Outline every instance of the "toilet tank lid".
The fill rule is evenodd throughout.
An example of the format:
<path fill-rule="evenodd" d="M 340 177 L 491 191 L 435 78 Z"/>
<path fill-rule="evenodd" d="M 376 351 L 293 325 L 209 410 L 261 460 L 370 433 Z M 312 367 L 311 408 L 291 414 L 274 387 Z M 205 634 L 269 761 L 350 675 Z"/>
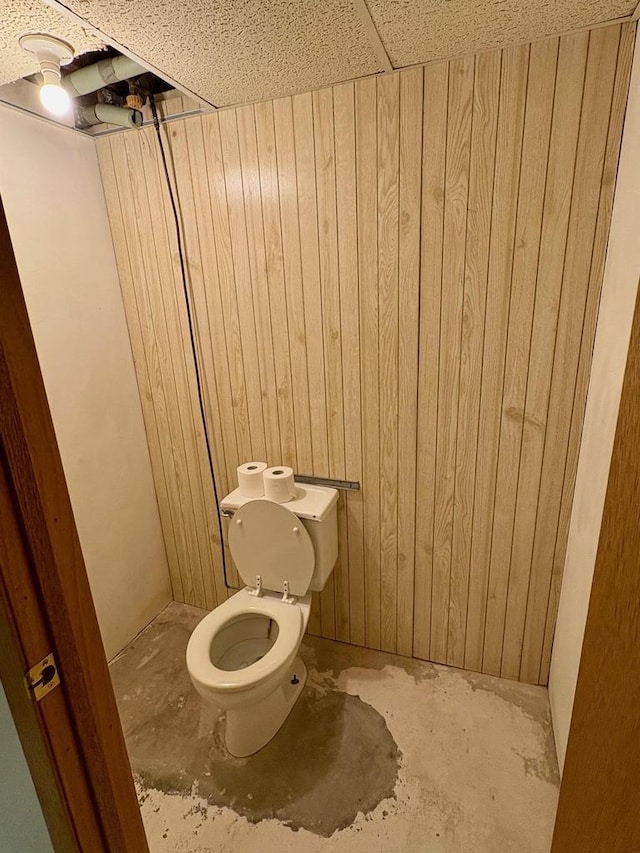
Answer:
<path fill-rule="evenodd" d="M 336 489 L 322 486 L 304 485 L 296 483 L 296 493 L 295 498 L 281 505 L 288 509 L 300 518 L 321 521 L 325 519 L 338 500 L 338 493 Z M 256 499 L 241 494 L 238 487 L 221 501 L 221 510 L 234 512 L 248 502 Z M 259 500 L 268 500 L 265 496 Z"/>

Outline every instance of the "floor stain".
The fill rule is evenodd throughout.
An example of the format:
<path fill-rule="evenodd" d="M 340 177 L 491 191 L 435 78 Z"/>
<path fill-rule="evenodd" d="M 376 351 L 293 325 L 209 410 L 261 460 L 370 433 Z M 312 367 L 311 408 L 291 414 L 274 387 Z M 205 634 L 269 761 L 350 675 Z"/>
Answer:
<path fill-rule="evenodd" d="M 416 685 L 431 679 L 438 679 L 438 671 L 432 663 L 388 653 L 315 637 L 305 637 L 301 650 L 301 655 L 307 666 L 323 673 L 328 673 L 335 681 L 343 671 L 354 667 L 380 671 L 389 666 L 401 669 L 414 678 Z"/>
<path fill-rule="evenodd" d="M 143 788 L 203 798 L 211 805 L 228 807 L 252 822 L 275 818 L 295 830 L 304 828 L 325 838 L 353 823 L 359 813 L 370 814 L 383 800 L 393 798 L 401 755 L 381 713 L 358 697 L 331 689 L 320 690 L 307 686 L 277 736 L 255 755 L 240 760 L 227 754 L 222 741 L 222 725 L 192 688 L 183 658 L 193 623 L 186 613 L 183 620 L 155 623 L 128 648 L 126 656 L 113 662 L 111 669 L 133 770 Z M 149 654 L 161 634 L 164 650 L 162 655 Z"/>
<path fill-rule="evenodd" d="M 524 770 L 526 775 L 532 775 L 555 786 L 559 785 L 560 780 L 556 762 L 548 760 L 546 756 L 543 758 L 538 758 L 521 754 L 517 749 L 513 751 L 523 760 Z"/>
<path fill-rule="evenodd" d="M 460 674 L 469 685 L 474 692 L 478 690 L 493 694 L 511 705 L 519 707 L 532 720 L 538 723 L 550 723 L 549 707 L 544 695 L 537 686 L 463 670 L 459 670 Z"/>

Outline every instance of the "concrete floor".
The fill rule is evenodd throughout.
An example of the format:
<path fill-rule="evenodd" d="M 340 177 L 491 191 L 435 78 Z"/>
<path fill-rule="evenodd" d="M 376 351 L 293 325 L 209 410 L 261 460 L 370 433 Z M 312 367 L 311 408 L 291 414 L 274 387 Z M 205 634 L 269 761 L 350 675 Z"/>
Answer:
<path fill-rule="evenodd" d="M 151 853 L 310 851 L 441 853 L 549 853 L 557 799 L 558 779 L 546 690 L 307 636 L 300 651 L 310 672 L 306 688 L 283 728 L 267 747 L 248 759 L 234 759 L 221 744 L 221 721 L 204 706 L 190 684 L 184 657 L 189 634 L 206 611 L 173 603 L 110 665 Z"/>

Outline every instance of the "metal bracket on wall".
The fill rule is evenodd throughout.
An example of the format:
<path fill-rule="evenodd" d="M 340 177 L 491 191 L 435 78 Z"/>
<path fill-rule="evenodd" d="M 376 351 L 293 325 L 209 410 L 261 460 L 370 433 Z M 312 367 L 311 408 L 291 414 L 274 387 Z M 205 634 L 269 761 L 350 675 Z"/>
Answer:
<path fill-rule="evenodd" d="M 341 490 L 360 490 L 360 483 L 357 481 L 352 481 L 295 474 L 295 481 L 299 483 L 331 487 Z"/>

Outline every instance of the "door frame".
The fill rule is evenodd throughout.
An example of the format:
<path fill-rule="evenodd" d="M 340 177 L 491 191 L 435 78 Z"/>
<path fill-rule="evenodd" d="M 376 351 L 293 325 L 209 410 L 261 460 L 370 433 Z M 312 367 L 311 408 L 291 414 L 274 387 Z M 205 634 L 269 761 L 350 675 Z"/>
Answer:
<path fill-rule="evenodd" d="M 144 853 L 148 848 L 93 602 L 4 211 L 0 199 L 0 639 L 3 651 L 0 675 L 55 849 L 65 851 Z M 25 671 L 49 655 L 54 655 L 61 683 L 37 702 L 26 687 Z"/>
<path fill-rule="evenodd" d="M 640 800 L 638 785 L 640 777 L 640 365 L 640 287 L 637 296 L 602 520 L 590 599 L 555 826 L 552 853 L 635 853 L 640 850 Z"/>

